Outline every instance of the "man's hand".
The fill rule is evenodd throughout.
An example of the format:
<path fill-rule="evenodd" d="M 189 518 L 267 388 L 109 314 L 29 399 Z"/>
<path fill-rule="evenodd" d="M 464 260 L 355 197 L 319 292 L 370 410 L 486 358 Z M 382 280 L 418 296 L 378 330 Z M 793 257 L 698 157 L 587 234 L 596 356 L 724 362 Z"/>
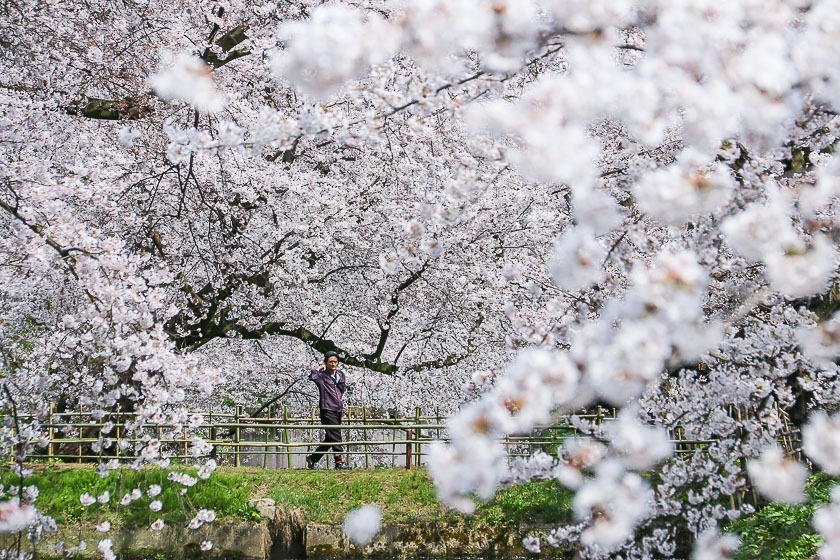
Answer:
<path fill-rule="evenodd" d="M 321 364 L 315 368 L 318 371 L 324 371 L 325 369 L 325 365 L 323 364 Z"/>

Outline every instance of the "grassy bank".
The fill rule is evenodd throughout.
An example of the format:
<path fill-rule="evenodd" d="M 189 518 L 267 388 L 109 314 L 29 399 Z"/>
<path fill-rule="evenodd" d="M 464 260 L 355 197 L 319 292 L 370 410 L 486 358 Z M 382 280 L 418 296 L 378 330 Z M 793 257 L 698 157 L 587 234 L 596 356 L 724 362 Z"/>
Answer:
<path fill-rule="evenodd" d="M 25 483 L 40 488 L 36 504 L 41 511 L 56 518 L 57 522 L 92 524 L 108 521 L 117 526 L 146 527 L 159 517 L 169 524 L 185 524 L 200 509 L 215 509 L 219 518 L 260 522 L 259 513 L 250 501 L 269 497 L 278 505 L 302 509 L 305 521 L 340 524 L 347 513 L 362 504 L 375 503 L 383 510 L 384 523 L 397 524 L 454 520 L 458 515 L 440 503 L 427 473 L 423 470 L 386 469 L 356 470 L 347 472 L 237 468 L 219 468 L 211 478 L 181 492 L 181 486 L 166 479 L 170 472 L 195 473 L 189 469 L 170 469 L 119 470 L 102 479 L 91 466 L 39 465 Z M 740 535 L 743 545 L 737 556 L 737 560 L 813 560 L 822 540 L 810 524 L 814 510 L 830 501 L 831 488 L 838 483 L 835 479 L 819 474 L 809 478 L 805 503 L 795 505 L 767 504 L 756 513 L 731 524 L 727 529 Z M 541 481 L 500 490 L 492 501 L 480 504 L 472 519 L 495 525 L 561 524 L 570 520 L 571 493 L 554 481 Z M 150 485 L 162 486 L 162 493 L 155 498 L 164 504 L 160 512 L 150 511 L 151 500 L 145 492 Z M 108 502 L 84 507 L 78 498 L 84 493 L 99 497 L 107 491 L 110 495 Z M 18 476 L 0 467 L 0 479 L 6 491 L 18 484 Z M 144 495 L 127 505 L 119 505 L 120 499 L 139 488 Z"/>
<path fill-rule="evenodd" d="M 340 523 L 348 512 L 362 504 L 373 503 L 381 506 L 385 523 L 405 523 L 453 519 L 457 515 L 437 501 L 433 485 L 424 470 L 382 469 L 341 472 L 330 471 L 280 470 L 219 468 L 209 479 L 181 492 L 181 486 L 166 479 L 171 471 L 195 474 L 191 469 L 146 469 L 139 471 L 119 470 L 101 479 L 91 466 L 50 465 L 34 467 L 34 473 L 23 484 L 38 486 L 37 508 L 62 523 L 96 523 L 107 521 L 119 526 L 147 526 L 159 517 L 170 523 L 186 523 L 200 508 L 215 509 L 219 518 L 260 521 L 259 514 L 250 501 L 260 498 L 271 498 L 278 504 L 302 509 L 307 522 Z M 543 481 L 501 490 L 492 501 L 480 505 L 474 517 L 492 524 L 533 523 L 552 523 L 568 520 L 571 494 L 555 481 Z M 160 512 L 152 512 L 149 507 L 153 500 L 145 492 L 152 485 L 160 485 L 163 490 L 155 499 L 164 504 Z M 107 503 L 98 503 L 85 507 L 78 498 L 85 492 L 95 497 L 110 493 Z M 18 484 L 18 477 L 5 469 L 0 476 L 5 488 Z M 120 499 L 138 488 L 143 496 L 126 505 L 119 505 Z"/>
<path fill-rule="evenodd" d="M 754 514 L 733 522 L 729 529 L 740 536 L 742 545 L 735 560 L 816 560 L 818 547 L 822 545 L 822 538 L 811 525 L 812 516 L 817 509 L 830 501 L 831 491 L 838 481 L 824 474 L 815 474 L 809 478 L 806 487 L 806 500 L 800 504 L 767 504 Z"/>

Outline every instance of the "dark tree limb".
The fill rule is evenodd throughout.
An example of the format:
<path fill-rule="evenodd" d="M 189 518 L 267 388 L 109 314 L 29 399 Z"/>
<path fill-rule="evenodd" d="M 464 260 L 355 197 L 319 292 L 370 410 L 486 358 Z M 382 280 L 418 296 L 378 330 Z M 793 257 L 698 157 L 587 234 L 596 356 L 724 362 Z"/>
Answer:
<path fill-rule="evenodd" d="M 426 266 L 424 263 L 419 269 L 411 273 L 407 279 L 400 283 L 394 291 L 391 298 L 391 308 L 388 312 L 383 323 L 380 324 L 380 335 L 375 349 L 373 353 L 364 355 L 365 359 L 379 361 L 388 339 L 391 329 L 391 321 L 399 312 L 399 297 L 402 292 L 410 287 L 421 278 Z"/>
<path fill-rule="evenodd" d="M 429 369 L 436 369 L 453 366 L 467 358 L 474 352 L 474 333 L 480 328 L 484 321 L 484 316 L 479 314 L 473 325 L 469 336 L 466 342 L 466 346 L 463 352 L 459 354 L 450 354 L 442 358 L 424 361 L 405 368 L 405 372 L 414 372 Z"/>
<path fill-rule="evenodd" d="M 290 164 L 294 162 L 296 158 L 296 151 L 302 136 L 301 133 L 295 137 L 292 146 L 287 149 L 278 151 L 270 155 L 266 156 L 266 160 L 272 162 L 276 161 L 278 158 L 284 163 Z"/>
<path fill-rule="evenodd" d="M 132 98 L 127 98 L 120 100 L 113 100 L 103 99 L 86 96 L 82 96 L 65 109 L 67 114 L 93 119 L 110 120 L 137 120 L 149 115 L 152 111 L 151 106 L 138 99 Z"/>
<path fill-rule="evenodd" d="M 840 309 L 840 278 L 834 280 L 832 284 L 824 293 L 809 297 L 797 299 L 792 302 L 795 305 L 803 305 L 818 316 L 822 320 L 826 320 Z"/>
<path fill-rule="evenodd" d="M 104 99 L 83 95 L 65 109 L 67 114 L 93 119 L 108 120 L 136 120 L 144 118 L 152 113 L 152 106 L 142 99 L 129 97 L 120 100 Z M 251 54 L 251 49 L 246 47 L 234 49 L 248 38 L 246 32 L 250 25 L 246 22 L 235 27 L 216 39 L 219 28 L 218 24 L 214 24 L 207 41 L 217 46 L 225 53 L 217 56 L 209 46 L 205 49 L 200 58 L 215 70 L 235 60 Z M 221 16 L 223 12 L 221 7 L 217 15 Z"/>
<path fill-rule="evenodd" d="M 274 396 L 270 399 L 260 404 L 258 408 L 252 413 L 250 415 L 254 417 L 259 417 L 259 415 L 284 397 L 291 392 L 295 385 L 303 380 L 299 378 L 293 381 L 285 390 Z"/>
<path fill-rule="evenodd" d="M 182 335 L 170 332 L 179 348 L 188 351 L 192 351 L 217 338 L 227 338 L 232 335 L 245 340 L 256 340 L 272 335 L 289 337 L 302 341 L 314 350 L 322 354 L 332 350 L 341 356 L 342 362 L 349 366 L 362 368 L 389 375 L 395 374 L 399 369 L 396 365 L 363 355 L 357 356 L 352 354 L 338 345 L 332 340 L 319 336 L 304 326 L 294 326 L 279 322 L 267 322 L 258 328 L 252 329 L 224 320 L 224 312 L 218 318 L 215 304 L 208 312 L 208 316 L 197 328 L 193 328 L 190 333 Z"/>
<path fill-rule="evenodd" d="M 246 32 L 250 25 L 246 21 L 232 29 L 220 37 L 214 44 L 220 48 L 226 55 L 222 57 L 207 49 L 202 57 L 202 59 L 215 69 L 219 68 L 237 59 L 251 54 L 251 50 L 248 48 L 233 49 L 238 45 L 248 39 Z"/>

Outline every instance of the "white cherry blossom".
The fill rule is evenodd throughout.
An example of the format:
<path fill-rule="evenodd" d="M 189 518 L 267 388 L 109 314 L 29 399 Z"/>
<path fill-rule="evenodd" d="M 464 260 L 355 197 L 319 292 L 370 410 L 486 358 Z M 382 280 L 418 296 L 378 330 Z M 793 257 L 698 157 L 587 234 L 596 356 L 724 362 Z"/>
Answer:
<path fill-rule="evenodd" d="M 787 503 L 798 503 L 804 498 L 803 488 L 809 473 L 807 468 L 790 457 L 786 457 L 781 449 L 777 447 L 770 447 L 762 452 L 759 458 L 748 462 L 747 469 L 751 478 L 759 491 L 765 496 L 775 501 Z"/>
<path fill-rule="evenodd" d="M 365 546 L 379 533 L 382 517 L 382 513 L 379 507 L 375 505 L 368 504 L 349 512 L 345 517 L 343 525 L 343 531 L 357 546 Z"/>

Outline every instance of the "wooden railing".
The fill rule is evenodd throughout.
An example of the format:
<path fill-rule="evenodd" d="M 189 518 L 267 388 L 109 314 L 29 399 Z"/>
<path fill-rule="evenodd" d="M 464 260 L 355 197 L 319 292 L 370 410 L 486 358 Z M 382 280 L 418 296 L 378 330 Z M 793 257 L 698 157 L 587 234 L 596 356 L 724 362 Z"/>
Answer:
<path fill-rule="evenodd" d="M 389 466 L 403 466 L 409 468 L 422 465 L 432 441 L 448 441 L 445 423 L 447 418 L 437 412 L 426 414 L 418 407 L 412 415 L 376 415 L 366 408 L 350 407 L 340 426 L 325 426 L 320 423 L 317 408 L 307 416 L 292 416 L 287 407 L 267 410 L 263 416 L 249 417 L 239 405 L 232 412 L 205 412 L 201 426 L 194 430 L 165 423 L 144 425 L 141 434 L 158 439 L 165 455 L 174 460 L 186 461 L 194 458 L 190 453 L 191 435 L 199 436 L 214 446 L 213 455 L 219 463 L 234 466 L 245 465 L 278 468 L 293 468 L 304 466 L 304 456 L 312 452 L 321 442 L 321 430 L 326 427 L 342 430 L 344 454 L 354 459 L 353 463 L 360 467 Z M 106 461 L 113 459 L 128 461 L 135 459 L 135 449 L 141 441 L 138 432 L 129 433 L 125 426 L 135 420 L 135 414 L 116 411 L 98 419 L 85 410 L 58 412 L 51 406 L 51 414 L 40 426 L 48 434 L 48 444 L 28 457 L 33 460 L 56 460 L 66 462 Z M 559 418 L 554 424 L 539 427 L 528 434 L 506 436 L 502 442 L 510 459 L 519 456 L 527 456 L 539 449 L 552 449 L 576 432 L 566 418 Z M 599 410 L 589 415 L 593 421 L 599 422 L 610 417 L 610 411 Z M 109 423 L 112 427 L 103 435 L 103 429 Z M 21 416 L 20 421 L 27 424 L 27 416 Z"/>
<path fill-rule="evenodd" d="M 274 468 L 299 468 L 305 465 L 304 457 L 321 444 L 322 425 L 316 408 L 307 416 L 292 416 L 286 407 L 267 410 L 264 416 L 250 417 L 239 406 L 229 413 L 205 412 L 201 426 L 194 430 L 163 423 L 144 426 L 140 434 L 127 432 L 126 425 L 136 420 L 133 413 L 114 412 L 97 419 L 87 411 L 57 412 L 53 409 L 41 428 L 49 433 L 48 444 L 29 456 L 33 460 L 56 460 L 66 462 L 85 462 L 134 459 L 141 436 L 158 438 L 163 455 L 177 461 L 188 461 L 194 458 L 190 453 L 191 435 L 201 437 L 213 446 L 212 456 L 222 465 Z M 445 415 L 427 414 L 417 407 L 413 415 L 377 415 L 365 408 L 351 407 L 340 426 L 328 426 L 342 431 L 343 454 L 351 458 L 354 465 L 367 468 L 376 466 L 412 468 L 423 464 L 431 442 L 448 440 Z M 558 417 L 553 424 L 537 427 L 528 434 L 510 435 L 501 440 L 509 460 L 530 455 L 539 449 L 553 454 L 564 439 L 578 435 L 568 417 Z M 679 428 L 671 432 L 677 453 L 689 453 L 708 447 L 712 440 L 688 440 Z M 598 407 L 594 412 L 576 414 L 578 418 L 597 423 L 612 421 L 614 411 Z M 110 423 L 112 428 L 100 438 L 103 428 Z"/>

